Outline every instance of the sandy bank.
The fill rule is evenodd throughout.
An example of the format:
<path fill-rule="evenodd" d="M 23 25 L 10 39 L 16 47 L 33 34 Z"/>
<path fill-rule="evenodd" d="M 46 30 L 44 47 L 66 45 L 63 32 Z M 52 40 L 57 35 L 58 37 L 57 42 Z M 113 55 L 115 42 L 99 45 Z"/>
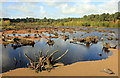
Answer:
<path fill-rule="evenodd" d="M 39 73 L 35 73 L 35 71 L 33 70 L 28 69 L 30 68 L 20 68 L 13 70 L 9 72 L 6 72 L 1 75 L 6 76 L 118 76 L 118 49 L 111 49 L 109 50 L 113 51 L 113 55 L 111 56 L 108 57 L 110 58 L 96 61 L 89 61 L 83 62 L 79 62 L 69 65 L 61 67 L 55 69 L 50 72 L 46 72 L 46 71 Z M 111 75 L 101 71 L 106 68 L 112 69 L 111 70 L 114 72 L 116 73 Z"/>

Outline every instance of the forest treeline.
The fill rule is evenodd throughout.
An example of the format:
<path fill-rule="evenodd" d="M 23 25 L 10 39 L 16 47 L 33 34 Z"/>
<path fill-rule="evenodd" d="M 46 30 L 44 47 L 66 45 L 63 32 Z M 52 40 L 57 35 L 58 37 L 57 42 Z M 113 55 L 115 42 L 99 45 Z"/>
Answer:
<path fill-rule="evenodd" d="M 9 30 L 17 28 L 23 28 L 31 26 L 33 27 L 36 26 L 70 26 L 77 27 L 75 26 L 80 27 L 109 27 L 118 28 L 120 23 L 120 12 L 117 12 L 113 14 L 106 13 L 100 14 L 96 14 L 86 15 L 81 18 L 71 18 L 55 19 L 50 19 L 49 17 L 49 19 L 45 17 L 43 19 L 33 18 L 12 18 L 14 19 L 8 18 L 1 18 L 0 20 L 0 24 L 3 29 L 3 30 L 7 30 L 5 29 Z"/>

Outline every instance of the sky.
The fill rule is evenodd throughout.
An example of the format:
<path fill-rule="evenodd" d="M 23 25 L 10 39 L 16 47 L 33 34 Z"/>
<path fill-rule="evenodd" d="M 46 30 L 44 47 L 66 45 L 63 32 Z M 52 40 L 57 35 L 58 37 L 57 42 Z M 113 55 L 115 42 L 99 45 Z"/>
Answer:
<path fill-rule="evenodd" d="M 110 13 L 110 14 L 113 13 L 118 12 L 118 1 L 120 0 L 102 0 L 104 1 L 100 0 L 43 0 L 45 1 L 37 0 L 2 0 L 0 3 L 0 17 L 15 18 L 24 18 L 28 17 L 33 18 L 41 18 L 41 19 L 45 17 L 54 19 L 63 18 L 73 17 L 76 18 L 83 17 L 85 15 L 95 14 Z"/>

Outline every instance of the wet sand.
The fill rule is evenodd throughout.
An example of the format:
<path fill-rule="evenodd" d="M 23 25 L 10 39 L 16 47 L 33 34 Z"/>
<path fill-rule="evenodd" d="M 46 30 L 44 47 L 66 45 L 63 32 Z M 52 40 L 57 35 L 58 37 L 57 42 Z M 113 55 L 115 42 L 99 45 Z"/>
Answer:
<path fill-rule="evenodd" d="M 40 73 L 35 73 L 35 71 L 28 68 L 20 68 L 13 70 L 12 70 L 8 72 L 2 73 L 3 76 L 118 76 L 118 49 L 111 49 L 109 50 L 113 51 L 113 55 L 108 57 L 108 59 L 106 59 L 95 61 L 87 61 L 74 63 L 70 65 L 64 66 L 57 68 L 54 69 L 50 72 L 45 71 Z M 111 74 L 111 75 L 104 72 L 103 73 L 103 69 L 106 69 L 104 68 L 108 68 L 112 70 L 115 74 Z"/>

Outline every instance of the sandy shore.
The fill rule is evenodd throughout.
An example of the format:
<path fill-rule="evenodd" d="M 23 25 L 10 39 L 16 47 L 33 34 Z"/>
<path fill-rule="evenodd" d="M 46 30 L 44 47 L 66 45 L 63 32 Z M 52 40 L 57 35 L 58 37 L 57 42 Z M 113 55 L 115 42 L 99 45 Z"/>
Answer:
<path fill-rule="evenodd" d="M 45 71 L 40 73 L 35 73 L 35 71 L 33 70 L 28 69 L 30 68 L 20 68 L 7 72 L 1 74 L 4 76 L 118 76 L 118 49 L 111 49 L 109 50 L 113 51 L 113 55 L 111 56 L 108 57 L 110 58 L 96 61 L 92 61 L 80 62 L 74 63 L 70 65 L 65 66 L 57 68 L 56 68 L 50 72 Z M 104 72 L 103 73 L 103 69 L 106 69 L 104 68 L 108 68 L 112 70 L 115 74 L 113 74 L 111 75 Z"/>

